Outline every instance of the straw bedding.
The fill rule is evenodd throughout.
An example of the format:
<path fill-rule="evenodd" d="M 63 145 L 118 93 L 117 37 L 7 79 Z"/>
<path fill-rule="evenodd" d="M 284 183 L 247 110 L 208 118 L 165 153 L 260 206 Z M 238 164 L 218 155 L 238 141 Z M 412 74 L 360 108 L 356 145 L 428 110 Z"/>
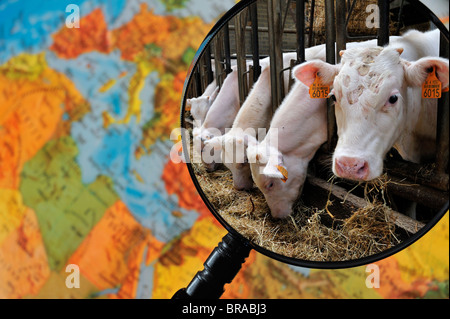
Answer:
<path fill-rule="evenodd" d="M 355 211 L 342 218 L 332 217 L 327 207 L 309 207 L 302 203 L 301 199 L 296 202 L 293 214 L 285 219 L 280 220 L 272 218 L 263 194 L 255 187 L 250 191 L 238 191 L 233 188 L 232 175 L 225 167 L 214 172 L 208 173 L 201 164 L 192 164 L 203 191 L 211 203 L 225 220 L 242 235 L 261 247 L 282 255 L 308 261 L 341 261 L 357 259 L 379 253 L 399 243 L 400 239 L 392 220 L 388 218 L 386 214 L 387 206 L 375 200 L 363 208 Z M 379 191 L 380 185 L 374 185 L 370 191 L 375 189 Z M 333 205 L 332 201 L 327 201 L 327 205 Z"/>

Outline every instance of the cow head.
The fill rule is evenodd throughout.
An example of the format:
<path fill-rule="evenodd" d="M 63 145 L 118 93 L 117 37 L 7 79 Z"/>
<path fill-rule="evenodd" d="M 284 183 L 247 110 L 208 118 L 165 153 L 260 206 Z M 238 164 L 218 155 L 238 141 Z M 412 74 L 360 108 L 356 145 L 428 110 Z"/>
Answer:
<path fill-rule="evenodd" d="M 315 61 L 306 63 L 300 67 L 299 71 L 306 86 L 314 80 L 315 76 L 327 75 L 327 80 L 334 73 L 334 87 L 329 96 L 335 101 L 335 112 L 337 125 L 338 141 L 333 157 L 333 171 L 337 176 L 359 181 L 367 181 L 378 177 L 382 174 L 383 166 L 383 160 L 386 154 L 404 132 L 408 124 L 406 119 L 409 112 L 414 112 L 413 103 L 420 103 L 420 88 L 426 79 L 430 71 L 434 68 L 443 88 L 448 87 L 448 61 L 440 58 L 423 58 L 414 62 L 409 62 L 400 58 L 403 49 L 374 47 L 372 48 L 354 48 L 341 52 L 341 64 L 337 66 Z M 417 101 L 408 100 L 408 90 L 415 88 L 419 93 Z"/>
<path fill-rule="evenodd" d="M 187 107 L 190 108 L 190 111 L 194 121 L 198 121 L 203 122 L 210 107 L 214 101 L 218 93 L 219 89 L 219 87 L 217 87 L 213 93 L 213 94 L 206 96 L 202 96 L 195 98 L 187 99 L 186 102 Z"/>
<path fill-rule="evenodd" d="M 267 145 L 264 139 L 260 144 L 250 144 L 247 149 L 247 154 L 251 169 L 251 173 L 254 181 L 263 194 L 274 218 L 284 218 L 290 215 L 292 211 L 293 204 L 300 194 L 306 177 L 307 163 L 295 156 L 285 156 L 276 149 Z"/>

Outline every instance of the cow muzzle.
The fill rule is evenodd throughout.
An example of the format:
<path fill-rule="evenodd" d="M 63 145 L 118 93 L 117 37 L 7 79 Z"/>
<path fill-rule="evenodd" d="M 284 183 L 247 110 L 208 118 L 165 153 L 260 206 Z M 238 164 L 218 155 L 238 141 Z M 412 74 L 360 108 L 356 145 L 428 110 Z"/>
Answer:
<path fill-rule="evenodd" d="M 367 181 L 370 173 L 369 163 L 363 159 L 352 157 L 341 156 L 335 159 L 334 172 L 337 176 L 357 181 Z"/>

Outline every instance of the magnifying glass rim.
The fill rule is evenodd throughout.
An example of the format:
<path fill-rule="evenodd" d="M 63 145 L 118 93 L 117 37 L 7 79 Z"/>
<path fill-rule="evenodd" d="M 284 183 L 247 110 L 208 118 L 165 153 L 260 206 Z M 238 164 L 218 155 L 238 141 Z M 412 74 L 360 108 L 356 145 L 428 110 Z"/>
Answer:
<path fill-rule="evenodd" d="M 193 183 L 205 204 L 214 216 L 226 230 L 239 238 L 253 249 L 262 254 L 279 261 L 296 266 L 308 268 L 325 269 L 336 269 L 356 267 L 372 263 L 388 257 L 404 249 L 412 244 L 428 232 L 445 214 L 449 208 L 449 200 L 445 204 L 437 214 L 423 227 L 417 232 L 407 239 L 398 244 L 379 253 L 357 259 L 353 259 L 342 261 L 314 261 L 299 259 L 282 255 L 267 249 L 256 244 L 236 231 L 221 215 L 210 202 L 208 198 L 204 193 L 199 183 L 189 158 L 184 158 Z M 230 9 L 214 26 L 208 34 L 196 53 L 189 69 L 188 77 L 184 84 L 181 109 L 180 126 L 185 128 L 184 114 L 185 110 L 187 89 L 192 80 L 193 70 L 196 68 L 200 58 L 211 41 L 223 27 L 227 23 L 237 14 L 250 5 L 259 0 L 242 0 Z M 438 28 L 447 41 L 449 41 L 449 32 L 438 18 L 434 14 L 431 10 L 418 0 L 407 0 L 412 4 L 424 12 L 426 17 Z M 181 130 L 182 145 L 183 149 L 190 149 L 185 134 L 185 130 Z M 188 154 L 183 152 L 184 156 L 188 156 Z"/>

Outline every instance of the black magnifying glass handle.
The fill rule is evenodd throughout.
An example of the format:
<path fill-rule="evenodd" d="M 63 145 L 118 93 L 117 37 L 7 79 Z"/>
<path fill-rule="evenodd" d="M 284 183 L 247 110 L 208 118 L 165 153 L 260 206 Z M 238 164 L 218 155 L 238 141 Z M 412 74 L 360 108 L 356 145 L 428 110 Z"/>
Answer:
<path fill-rule="evenodd" d="M 250 245 L 231 233 L 228 233 L 208 257 L 204 264 L 204 269 L 198 272 L 186 288 L 182 288 L 175 293 L 172 299 L 216 299 L 220 298 L 224 291 L 224 285 L 231 282 L 241 268 L 246 259 L 249 255 L 251 249 Z"/>

